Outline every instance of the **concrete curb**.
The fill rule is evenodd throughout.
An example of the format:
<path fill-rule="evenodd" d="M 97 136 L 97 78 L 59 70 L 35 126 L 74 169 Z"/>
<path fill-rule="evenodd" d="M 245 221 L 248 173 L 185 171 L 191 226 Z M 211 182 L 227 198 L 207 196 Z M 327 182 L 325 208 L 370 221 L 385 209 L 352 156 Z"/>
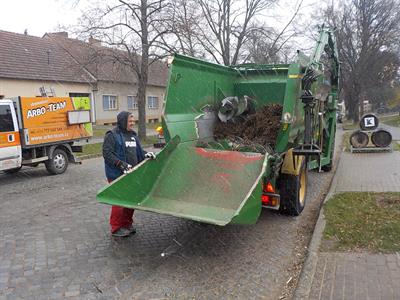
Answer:
<path fill-rule="evenodd" d="M 92 154 L 80 156 L 78 156 L 78 159 L 82 161 L 85 160 L 94 158 L 101 157 L 102 155 L 102 153 L 98 153 L 96 154 Z"/>
<path fill-rule="evenodd" d="M 320 210 L 318 219 L 316 224 L 314 230 L 312 238 L 308 247 L 307 257 L 302 269 L 298 283 L 294 294 L 292 299 L 309 299 L 309 295 L 311 290 L 313 278 L 315 273 L 318 260 L 319 249 L 321 244 L 323 233 L 325 226 L 325 221 L 323 205 L 326 202 L 334 195 L 336 188 L 338 180 L 336 176 L 336 172 L 339 167 L 340 162 L 340 158 L 343 151 L 341 141 L 339 148 L 340 149 L 336 161 L 336 167 L 334 168 L 333 175 L 328 192 L 324 199 Z"/>

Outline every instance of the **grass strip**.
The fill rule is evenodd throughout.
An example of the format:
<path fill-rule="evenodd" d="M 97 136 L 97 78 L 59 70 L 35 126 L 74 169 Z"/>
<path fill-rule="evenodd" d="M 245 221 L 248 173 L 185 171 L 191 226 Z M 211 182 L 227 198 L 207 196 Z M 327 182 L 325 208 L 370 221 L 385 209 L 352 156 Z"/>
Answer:
<path fill-rule="evenodd" d="M 400 193 L 379 193 L 357 192 L 347 192 L 338 194 L 325 203 L 324 208 L 324 213 L 326 220 L 326 224 L 324 234 L 325 243 L 330 245 L 330 250 L 338 251 L 363 250 L 388 253 L 400 251 Z"/>
<path fill-rule="evenodd" d="M 90 156 L 102 155 L 102 147 L 103 143 L 93 143 L 95 144 L 91 144 L 83 145 L 82 148 L 83 152 L 75 154 L 79 157 L 91 155 Z M 158 137 L 156 136 L 148 136 L 148 137 L 140 143 L 145 147 L 153 146 L 153 144 L 158 142 Z"/>
<path fill-rule="evenodd" d="M 400 127 L 400 116 L 398 115 L 394 116 L 381 117 L 379 118 L 380 122 L 381 122 L 387 125 L 396 127 Z"/>
<path fill-rule="evenodd" d="M 79 153 L 75 153 L 78 157 L 92 155 L 90 156 L 100 155 L 102 152 L 102 147 L 103 143 L 93 143 L 95 144 L 91 144 L 83 145 L 82 148 L 83 152 Z"/>
<path fill-rule="evenodd" d="M 354 124 L 352 120 L 347 120 L 345 121 L 344 121 L 342 126 L 343 130 L 355 130 L 360 129 L 359 123 L 357 123 L 359 122 L 355 123 Z"/>
<path fill-rule="evenodd" d="M 111 129 L 101 128 L 94 128 L 93 131 L 93 137 L 98 138 L 104 138 L 106 132 L 110 130 Z"/>
<path fill-rule="evenodd" d="M 344 132 L 343 136 L 342 147 L 345 149 L 343 150 L 349 152 L 350 150 L 350 137 L 352 133 L 353 132 Z"/>

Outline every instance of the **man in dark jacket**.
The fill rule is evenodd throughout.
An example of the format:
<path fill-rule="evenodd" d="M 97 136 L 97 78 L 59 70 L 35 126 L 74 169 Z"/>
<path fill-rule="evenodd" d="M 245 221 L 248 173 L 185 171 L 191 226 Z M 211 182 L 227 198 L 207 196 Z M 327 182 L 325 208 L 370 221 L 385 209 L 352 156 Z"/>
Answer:
<path fill-rule="evenodd" d="M 155 157 L 154 153 L 144 151 L 140 144 L 139 138 L 134 130 L 134 119 L 132 114 L 123 110 L 117 116 L 117 126 L 112 130 L 107 132 L 104 139 L 103 148 L 103 155 L 105 163 L 105 171 L 108 182 L 111 182 L 130 170 L 131 169 L 146 158 L 154 159 Z M 113 236 L 125 237 L 136 232 L 132 219 L 134 210 L 132 209 L 116 206 L 112 206 L 110 218 L 111 232 Z"/>

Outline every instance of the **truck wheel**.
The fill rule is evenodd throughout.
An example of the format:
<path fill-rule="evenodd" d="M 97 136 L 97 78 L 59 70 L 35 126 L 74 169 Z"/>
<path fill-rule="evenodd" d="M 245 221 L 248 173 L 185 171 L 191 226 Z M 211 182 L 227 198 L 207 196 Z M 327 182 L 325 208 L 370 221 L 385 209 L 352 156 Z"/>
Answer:
<path fill-rule="evenodd" d="M 9 174 L 13 174 L 18 172 L 22 167 L 22 166 L 19 167 L 11 169 L 5 170 L 4 169 L 4 173 Z"/>
<path fill-rule="evenodd" d="M 68 157 L 64 150 L 59 149 L 55 149 L 52 154 L 52 157 L 47 161 L 45 163 L 46 168 L 49 173 L 55 175 L 61 174 L 65 172 L 68 166 Z"/>
<path fill-rule="evenodd" d="M 285 214 L 289 215 L 296 216 L 300 215 L 303 210 L 305 206 L 307 187 L 307 174 L 306 159 L 304 159 L 301 168 L 299 175 L 283 174 L 280 175 L 278 183 L 280 195 L 281 204 L 280 205 L 280 211 Z"/>

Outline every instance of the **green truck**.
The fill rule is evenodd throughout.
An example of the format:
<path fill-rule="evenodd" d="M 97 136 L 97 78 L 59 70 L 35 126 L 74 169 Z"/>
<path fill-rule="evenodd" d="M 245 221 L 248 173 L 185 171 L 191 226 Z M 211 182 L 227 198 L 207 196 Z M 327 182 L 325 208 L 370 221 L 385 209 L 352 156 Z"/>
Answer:
<path fill-rule="evenodd" d="M 328 171 L 332 170 L 336 120 L 339 62 L 333 31 L 322 27 L 313 55 L 309 57 L 299 51 L 297 61 L 290 64 L 258 65 L 254 64 L 223 66 L 176 54 L 171 64 L 162 124 L 166 145 L 155 159 L 142 162 L 132 170 L 101 190 L 97 196 L 99 202 L 179 217 L 222 226 L 229 224 L 255 224 L 263 207 L 279 210 L 290 215 L 300 215 L 306 203 L 307 170 Z M 240 124 L 240 118 L 245 119 L 269 105 L 279 105 L 281 110 L 275 142 L 257 147 L 238 147 L 233 140 L 215 139 L 215 128 L 222 122 L 225 129 Z"/>

